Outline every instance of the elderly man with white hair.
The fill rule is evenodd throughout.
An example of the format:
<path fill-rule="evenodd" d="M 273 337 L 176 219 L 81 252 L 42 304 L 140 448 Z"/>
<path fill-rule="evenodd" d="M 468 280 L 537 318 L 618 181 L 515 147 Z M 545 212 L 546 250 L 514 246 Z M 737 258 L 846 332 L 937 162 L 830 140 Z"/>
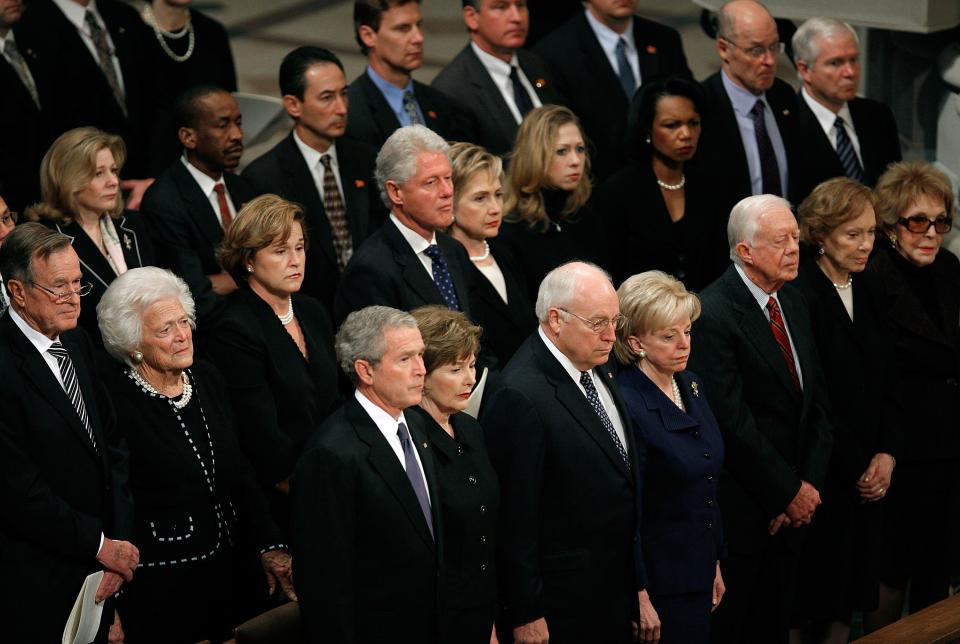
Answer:
<path fill-rule="evenodd" d="M 824 479 L 832 443 L 832 428 L 827 417 L 826 391 L 804 298 L 787 283 L 797 277 L 799 258 L 799 229 L 788 202 L 770 194 L 744 198 L 733 207 L 728 224 L 728 239 L 733 265 L 701 294 L 702 314 L 692 328 L 697 350 L 692 353 L 690 365 L 705 381 L 708 398 L 724 437 L 726 456 L 718 487 L 729 554 L 720 566 L 728 591 L 713 618 L 712 639 L 716 642 L 787 642 L 797 557 L 804 531 L 796 529 L 809 523 L 821 501 L 818 490 Z"/>
<path fill-rule="evenodd" d="M 790 173 L 795 185 L 792 196 L 795 203 L 799 203 L 820 183 L 836 176 L 846 176 L 872 187 L 890 163 L 900 161 L 902 156 L 897 126 L 892 112 L 888 106 L 877 101 L 857 96 L 861 74 L 859 37 L 849 24 L 832 18 L 815 17 L 804 22 L 794 34 L 792 41 L 798 73 L 803 83 L 797 103 L 797 125 L 803 153 L 799 155 Z"/>

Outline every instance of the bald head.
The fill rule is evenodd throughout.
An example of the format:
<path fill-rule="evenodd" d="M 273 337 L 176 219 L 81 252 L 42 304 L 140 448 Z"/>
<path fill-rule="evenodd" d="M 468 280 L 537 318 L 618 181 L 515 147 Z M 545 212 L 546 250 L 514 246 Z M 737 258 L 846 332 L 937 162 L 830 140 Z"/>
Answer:
<path fill-rule="evenodd" d="M 755 95 L 760 95 L 773 85 L 780 42 L 776 24 L 771 14 L 763 5 L 752 0 L 733 0 L 722 7 L 718 14 L 718 31 L 717 50 L 722 62 L 723 71 L 732 82 Z"/>

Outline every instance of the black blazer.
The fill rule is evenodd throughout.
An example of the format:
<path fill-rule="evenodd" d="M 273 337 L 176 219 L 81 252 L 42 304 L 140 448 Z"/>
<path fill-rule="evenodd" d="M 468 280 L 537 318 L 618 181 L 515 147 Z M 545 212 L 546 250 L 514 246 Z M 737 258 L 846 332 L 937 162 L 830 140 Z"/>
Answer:
<path fill-rule="evenodd" d="M 789 283 L 778 291 L 778 299 L 799 360 L 804 390 L 797 392 L 764 313 L 732 266 L 701 294 L 702 313 L 692 329 L 698 341 L 691 355 L 690 368 L 700 374 L 707 386 L 707 398 L 719 424 L 726 447 L 726 458 L 719 486 L 719 501 L 723 511 L 724 531 L 731 551 L 748 555 L 759 551 L 767 543 L 769 521 L 786 509 L 805 479 L 819 490 L 823 486 L 832 444 L 833 429 L 829 417 L 829 405 L 805 300 Z M 786 538 L 796 544 L 801 532 L 788 529 Z"/>
<path fill-rule="evenodd" d="M 456 101 L 461 109 L 472 117 L 475 137 L 474 142 L 484 147 L 493 154 L 504 155 L 512 150 L 518 126 L 512 113 L 502 95 L 469 43 L 462 51 L 441 70 L 431 85 Z M 549 68 L 540 56 L 525 50 L 516 50 L 519 66 L 533 87 L 542 104 L 566 104 L 565 98 L 554 88 Z"/>
<path fill-rule="evenodd" d="M 209 201 L 179 158 L 163 172 L 144 194 L 140 210 L 148 223 L 148 229 L 155 246 L 158 258 L 158 265 L 170 269 L 186 281 L 194 297 L 201 330 L 204 323 L 212 319 L 224 304 L 224 298 L 214 293 L 207 275 L 218 273 L 222 271 L 215 257 L 215 250 L 223 239 L 223 230 Z M 236 211 L 257 195 L 256 190 L 242 177 L 226 172 L 223 179 Z"/>
<path fill-rule="evenodd" d="M 885 104 L 869 99 L 857 97 L 848 103 L 852 120 L 859 139 L 865 186 L 874 186 L 889 164 L 900 161 L 902 156 L 897 126 L 891 109 Z M 792 198 L 798 204 L 820 183 L 834 177 L 846 175 L 834 148 L 806 101 L 801 95 L 796 99 L 798 138 L 802 152 L 796 157 L 796 165 L 790 168 L 791 180 L 794 187 Z"/>
<path fill-rule="evenodd" d="M 623 422 L 632 469 L 627 468 L 587 398 L 534 331 L 519 348 L 488 397 L 481 419 L 491 460 L 499 477 L 501 493 L 497 564 L 504 629 L 544 617 L 554 639 L 572 642 L 630 642 L 630 619 L 636 608 L 638 584 L 635 552 L 638 511 L 635 486 L 637 450 L 628 415 L 610 368 L 605 365 L 594 370 L 608 387 Z"/>
<path fill-rule="evenodd" d="M 273 193 L 302 205 L 305 211 L 309 242 L 305 278 L 300 292 L 317 297 L 332 314 L 335 293 L 340 277 L 330 224 L 312 174 L 291 134 L 248 166 L 242 175 L 259 194 Z M 386 219 L 386 209 L 380 198 L 373 175 L 377 150 L 365 144 L 342 138 L 335 143 L 348 227 L 355 251 Z"/>
<path fill-rule="evenodd" d="M 363 142 L 379 150 L 388 137 L 401 126 L 399 120 L 378 88 L 364 70 L 349 86 L 348 122 L 346 136 L 352 139 Z M 448 141 L 475 141 L 469 121 L 456 104 L 439 91 L 413 80 L 413 92 L 425 119 L 425 125 Z"/>
<path fill-rule="evenodd" d="M 407 311 L 428 304 L 445 304 L 436 284 L 396 225 L 390 219 L 357 249 L 344 271 L 339 284 L 335 300 L 334 310 L 337 326 L 353 311 L 375 304 L 388 306 Z M 448 266 L 462 310 L 471 320 L 470 290 L 467 275 L 470 260 L 462 245 L 441 231 L 436 231 L 436 240 Z"/>
<path fill-rule="evenodd" d="M 311 297 L 293 294 L 294 311 L 306 341 L 309 359 L 305 359 L 269 305 L 244 284 L 227 298 L 227 305 L 205 342 L 205 351 L 224 375 L 233 406 L 236 411 L 238 436 L 243 451 L 263 485 L 270 486 L 289 477 L 308 438 L 342 401 L 338 387 L 338 370 L 333 344 L 333 332 L 327 312 Z"/>
<path fill-rule="evenodd" d="M 591 163 L 594 175 L 600 180 L 605 179 L 623 164 L 626 157 L 625 142 L 630 98 L 625 95 L 617 76 L 586 18 L 583 10 L 540 41 L 534 49 L 548 64 L 555 80 L 557 89 L 580 119 L 587 137 L 592 144 Z M 675 29 L 635 15 L 633 19 L 633 35 L 638 50 L 641 81 L 676 75 L 692 78 L 686 59 L 679 34 Z"/>
<path fill-rule="evenodd" d="M 353 396 L 312 436 L 298 464 L 290 486 L 293 511 L 293 559 L 305 642 L 335 644 L 397 641 L 431 643 L 438 642 L 438 574 L 442 543 L 441 500 L 434 457 L 415 415 L 404 415 L 427 480 L 437 541 L 432 537 L 403 466 L 381 431 Z"/>
<path fill-rule="evenodd" d="M 43 358 L 6 312 L 0 319 L 0 406 L 0 470 L 4 482 L 0 487 L 0 562 L 7 580 L 17 579 L 17 584 L 3 584 L 0 593 L 0 617 L 4 622 L 4 636 L 12 641 L 60 641 L 64 624 L 85 577 L 101 568 L 96 560 L 101 534 L 111 539 L 131 539 L 132 505 L 126 490 L 127 457 L 125 448 L 117 433 L 112 404 L 95 373 L 93 347 L 86 333 L 79 329 L 62 334 L 59 338 L 71 357 L 97 446 L 92 447 L 87 433 L 64 390 Z"/>

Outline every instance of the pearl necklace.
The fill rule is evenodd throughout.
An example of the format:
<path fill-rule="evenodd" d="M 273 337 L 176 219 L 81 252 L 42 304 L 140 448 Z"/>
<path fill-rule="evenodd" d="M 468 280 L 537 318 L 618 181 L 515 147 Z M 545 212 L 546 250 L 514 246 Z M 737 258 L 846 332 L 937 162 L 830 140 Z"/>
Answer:
<path fill-rule="evenodd" d="M 187 22 L 183 29 L 177 32 L 169 32 L 160 28 L 149 5 L 145 5 L 143 9 L 143 15 L 146 21 L 152 28 L 163 52 L 175 62 L 180 63 L 184 62 L 191 57 L 195 46 L 195 34 L 189 13 L 187 15 Z M 178 40 L 186 35 L 188 36 L 188 47 L 186 52 L 181 56 L 172 51 L 166 42 L 165 37 L 175 40 Z"/>
<path fill-rule="evenodd" d="M 178 400 L 174 400 L 158 391 L 152 384 L 147 381 L 141 373 L 137 369 L 131 368 L 127 372 L 130 377 L 143 389 L 147 392 L 155 396 L 166 398 L 177 410 L 182 410 L 190 401 L 192 397 L 193 388 L 185 370 L 182 374 L 183 391 Z"/>
<path fill-rule="evenodd" d="M 294 317 L 294 311 L 292 303 L 292 296 L 288 296 L 288 309 L 287 313 L 277 316 L 281 322 L 283 326 L 287 326 L 293 321 Z"/>
<path fill-rule="evenodd" d="M 848 275 L 848 279 L 845 283 L 839 284 L 831 282 L 834 287 L 838 290 L 844 290 L 849 289 L 852 285 L 852 275 Z"/>
<path fill-rule="evenodd" d="M 658 178 L 657 181 L 658 185 L 662 188 L 671 191 L 675 191 L 681 189 L 685 186 L 685 174 L 682 174 L 680 182 L 676 184 L 670 184 L 663 181 Z"/>
<path fill-rule="evenodd" d="M 685 411 L 685 408 L 683 404 L 679 388 L 675 378 L 671 377 L 671 382 L 674 402 L 681 411 Z"/>
<path fill-rule="evenodd" d="M 486 260 L 490 255 L 490 247 L 487 241 L 483 240 L 485 251 L 482 255 L 478 256 L 469 256 L 469 259 L 474 262 L 478 262 Z"/>

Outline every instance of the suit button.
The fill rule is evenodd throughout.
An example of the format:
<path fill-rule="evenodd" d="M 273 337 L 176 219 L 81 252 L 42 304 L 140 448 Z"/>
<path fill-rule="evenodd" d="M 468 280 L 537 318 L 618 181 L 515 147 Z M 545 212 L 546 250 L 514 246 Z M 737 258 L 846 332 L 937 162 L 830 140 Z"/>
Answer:
<path fill-rule="evenodd" d="M 470 475 L 467 480 L 470 485 L 477 485 L 477 477 Z"/>
<path fill-rule="evenodd" d="M 709 459 L 711 458 L 709 451 L 704 451 L 703 456 L 704 454 L 704 458 Z"/>
<path fill-rule="evenodd" d="M 487 510 L 487 506 L 486 505 L 482 505 L 481 504 L 480 509 L 481 514 L 485 514 Z"/>
<path fill-rule="evenodd" d="M 481 544 L 485 544 L 487 541 L 487 539 L 485 535 L 481 535 L 480 538 L 480 542 Z"/>
<path fill-rule="evenodd" d="M 692 436 L 695 438 L 699 438 L 700 436 L 700 432 L 697 430 L 696 430 L 692 432 Z"/>
<path fill-rule="evenodd" d="M 487 569 L 487 565 L 485 564 L 481 564 L 480 567 L 481 572 L 485 572 Z"/>
<path fill-rule="evenodd" d="M 714 478 L 712 474 L 708 474 L 706 477 L 706 480 L 712 482 Z"/>
<path fill-rule="evenodd" d="M 714 501 L 711 499 L 707 499 L 706 502 L 706 504 L 708 507 L 712 507 L 714 505 Z"/>
<path fill-rule="evenodd" d="M 706 529 L 708 530 L 712 530 L 712 523 L 707 523 L 706 525 Z"/>
<path fill-rule="evenodd" d="M 462 446 L 458 445 L 457 449 L 458 453 L 458 455 L 462 455 L 464 451 Z"/>

